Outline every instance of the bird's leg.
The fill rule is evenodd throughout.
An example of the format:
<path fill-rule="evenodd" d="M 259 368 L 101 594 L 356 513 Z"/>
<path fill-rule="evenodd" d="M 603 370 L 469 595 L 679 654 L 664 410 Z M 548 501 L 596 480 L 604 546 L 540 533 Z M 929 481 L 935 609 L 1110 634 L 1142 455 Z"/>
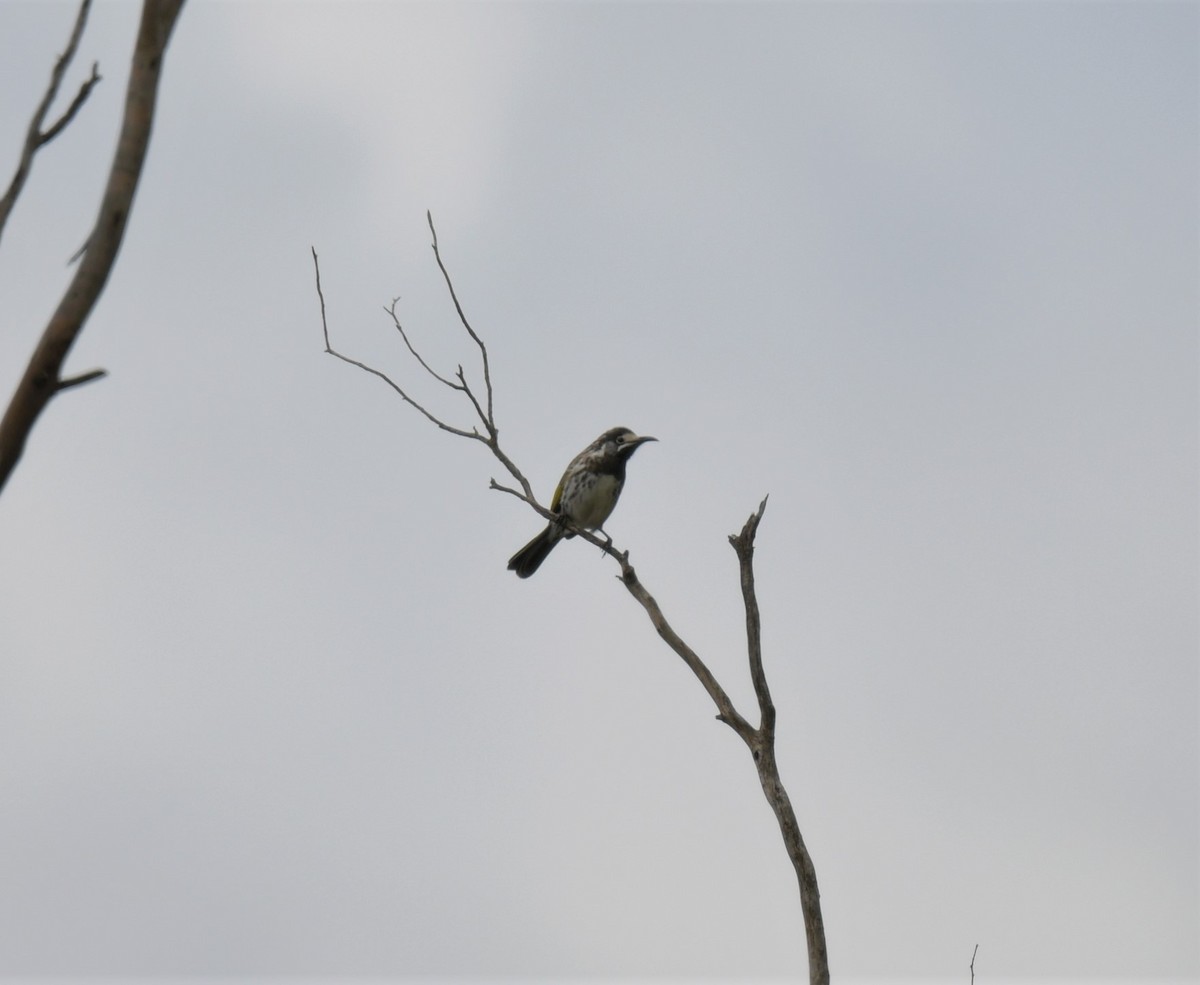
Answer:
<path fill-rule="evenodd" d="M 602 552 L 605 553 L 612 548 L 613 543 L 612 539 L 602 527 L 597 527 L 594 532 L 602 535 L 606 543 L 604 548 L 602 548 Z"/>

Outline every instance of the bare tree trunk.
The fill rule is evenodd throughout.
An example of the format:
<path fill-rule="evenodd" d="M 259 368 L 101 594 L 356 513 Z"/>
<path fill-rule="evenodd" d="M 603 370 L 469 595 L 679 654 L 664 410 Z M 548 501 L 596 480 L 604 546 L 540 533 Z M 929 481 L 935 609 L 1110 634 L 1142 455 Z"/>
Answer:
<path fill-rule="evenodd" d="M 69 379 L 61 378 L 66 356 L 90 314 L 115 264 L 148 148 L 164 52 L 184 0 L 145 0 L 128 84 L 123 122 L 113 163 L 96 222 L 88 238 L 77 271 L 41 337 L 0 424 L 0 492 L 17 464 L 34 424 L 54 394 L 102 376 L 103 370 L 94 370 Z M 31 128 L 39 146 L 56 134 L 59 125 L 44 134 L 38 133 L 39 120 L 37 116 Z M 14 181 L 13 200 L 25 178 L 18 167 L 19 182 Z M 61 123 L 65 123 L 83 99 L 79 97 Z M 24 154 L 21 159 L 27 173 L 28 161 Z M 77 35 L 64 58 L 73 51 Z M 53 89 L 60 77 L 57 66 Z M 87 8 L 84 4 L 77 32 Z M 44 114 L 48 99 L 39 110 Z"/>

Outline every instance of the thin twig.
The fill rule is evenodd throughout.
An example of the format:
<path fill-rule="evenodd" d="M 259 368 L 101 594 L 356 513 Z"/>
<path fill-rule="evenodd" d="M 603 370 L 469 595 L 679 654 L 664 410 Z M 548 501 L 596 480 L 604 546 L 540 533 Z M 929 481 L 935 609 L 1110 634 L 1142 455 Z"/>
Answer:
<path fill-rule="evenodd" d="M 442 420 L 428 410 L 387 374 L 358 360 L 352 358 L 334 349 L 330 342 L 324 295 L 320 278 L 319 260 L 315 248 L 310 248 L 313 257 L 316 286 L 319 298 L 324 339 L 327 353 L 348 364 L 356 367 L 384 381 L 407 403 L 440 429 L 461 437 L 487 442 L 485 437 L 474 431 L 467 431 L 453 426 Z"/>
<path fill-rule="evenodd" d="M 427 211 L 427 221 L 432 237 L 432 247 L 438 267 L 441 272 L 461 323 L 480 350 L 486 393 L 487 410 L 485 420 L 489 427 L 489 432 L 494 431 L 493 391 L 490 373 L 488 353 L 486 347 L 469 322 L 460 303 L 451 278 L 442 260 L 431 212 Z"/>
<path fill-rule="evenodd" d="M 462 390 L 469 400 L 482 423 L 491 437 L 495 439 L 498 433 L 491 417 L 491 402 L 489 394 L 489 408 L 486 415 L 473 391 L 467 383 L 463 368 L 461 364 L 457 366 L 456 375 L 461 385 Z"/>
<path fill-rule="evenodd" d="M 318 294 L 325 347 L 327 353 L 333 354 L 329 336 L 326 312 L 326 306 L 321 281 L 318 256 L 315 247 L 310 247 L 313 259 L 314 265 L 316 289 Z"/>
<path fill-rule="evenodd" d="M 430 367 L 412 344 L 399 319 L 396 308 L 400 298 L 395 298 L 386 309 L 391 317 L 396 328 L 410 353 L 427 373 L 439 382 L 454 390 L 466 390 L 465 383 L 458 384 L 442 376 Z"/>
<path fill-rule="evenodd" d="M 60 392 L 64 390 L 82 385 L 102 378 L 107 375 L 107 371 L 103 369 L 98 369 L 89 371 L 71 378 L 59 380 L 56 385 L 56 389 Z"/>
<path fill-rule="evenodd" d="M 91 91 L 102 79 L 98 72 L 98 62 L 93 62 L 90 76 L 82 83 L 78 92 L 67 109 L 54 124 L 41 134 L 38 140 L 38 146 L 41 147 L 55 139 L 59 134 L 71 121 L 89 96 Z"/>

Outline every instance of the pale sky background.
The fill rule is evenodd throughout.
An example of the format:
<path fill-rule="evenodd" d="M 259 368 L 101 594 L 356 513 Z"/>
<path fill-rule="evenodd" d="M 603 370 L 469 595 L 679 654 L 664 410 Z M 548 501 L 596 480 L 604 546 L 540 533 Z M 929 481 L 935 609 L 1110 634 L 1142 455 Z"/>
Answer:
<path fill-rule="evenodd" d="M 747 753 L 593 548 L 567 543 L 526 583 L 504 563 L 541 525 L 518 501 L 486 489 L 498 468 L 480 447 L 436 432 L 376 380 L 323 354 L 309 248 L 317 246 L 335 343 L 395 375 L 458 424 L 471 418 L 408 361 L 382 309 L 394 296 L 415 340 L 442 371 L 477 368 L 435 270 L 423 213 L 431 208 L 463 303 L 490 347 L 498 418 L 507 448 L 547 498 L 567 460 L 604 429 L 620 424 L 660 437 L 636 456 L 610 531 L 681 631 L 750 714 L 735 561 L 726 539 L 769 492 L 757 563 L 768 671 L 779 709 L 779 761 L 818 870 L 835 977 L 944 976 L 1004 976 L 1198 977 L 1197 494 L 1198 8 L 1194 3 L 582 4 L 189 2 L 170 48 L 150 156 L 116 273 L 67 367 L 112 374 L 51 404 L 0 502 L 0 975 L 777 976 L 802 974 L 805 956 L 795 881 Z M 44 150 L 0 247 L 0 384 L 6 400 L 71 271 L 111 159 L 139 8 L 98 0 L 64 97 L 99 59 L 104 81 L 71 129 Z M 73 5 L 0 0 L 0 177 L 7 182 L 25 126 L 71 28 Z"/>

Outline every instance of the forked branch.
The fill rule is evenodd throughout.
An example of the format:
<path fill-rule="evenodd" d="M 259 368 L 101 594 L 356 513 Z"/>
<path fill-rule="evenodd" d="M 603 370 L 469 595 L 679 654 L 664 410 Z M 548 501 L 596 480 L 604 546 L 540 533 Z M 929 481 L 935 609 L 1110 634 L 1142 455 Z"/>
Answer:
<path fill-rule="evenodd" d="M 93 64 L 90 77 L 83 82 L 71 103 L 55 122 L 43 129 L 45 120 L 61 86 L 63 78 L 77 51 L 91 5 L 91 0 L 82 0 L 67 47 L 57 60 L 45 92 L 28 126 L 16 169 L 8 188 L 0 201 L 0 237 L 31 170 L 34 157 L 40 148 L 54 139 L 71 122 L 101 78 L 98 73 L 98 64 Z"/>
<path fill-rule="evenodd" d="M 756 597 L 753 568 L 754 539 L 766 505 L 765 498 L 738 534 L 729 537 L 739 560 L 745 614 L 750 672 L 759 708 L 759 726 L 753 726 L 735 707 L 732 700 L 702 659 L 671 626 L 652 594 L 642 584 L 629 560 L 628 554 L 587 530 L 572 526 L 572 532 L 612 556 L 620 566 L 620 580 L 647 614 L 656 632 L 690 669 L 715 705 L 718 720 L 729 726 L 750 749 L 762 787 L 780 827 L 786 849 L 797 874 L 803 911 L 811 985 L 829 985 L 828 959 L 815 872 L 777 766 L 775 752 L 775 711 L 762 664 L 761 619 Z M 482 400 L 474 392 L 461 365 L 452 377 L 435 370 L 415 348 L 397 313 L 395 300 L 386 308 L 411 357 L 430 379 L 466 399 L 483 428 L 453 425 L 434 414 L 387 374 L 334 349 L 331 343 L 316 251 L 313 257 L 326 352 L 383 380 L 406 402 L 437 427 L 452 434 L 484 443 L 519 485 L 520 490 L 491 479 L 490 488 L 517 497 L 545 518 L 566 522 L 537 501 L 525 476 L 502 449 L 494 416 L 493 390 L 486 345 L 470 325 L 439 250 L 433 219 L 427 215 L 435 257 L 462 326 L 479 349 L 484 390 Z"/>

